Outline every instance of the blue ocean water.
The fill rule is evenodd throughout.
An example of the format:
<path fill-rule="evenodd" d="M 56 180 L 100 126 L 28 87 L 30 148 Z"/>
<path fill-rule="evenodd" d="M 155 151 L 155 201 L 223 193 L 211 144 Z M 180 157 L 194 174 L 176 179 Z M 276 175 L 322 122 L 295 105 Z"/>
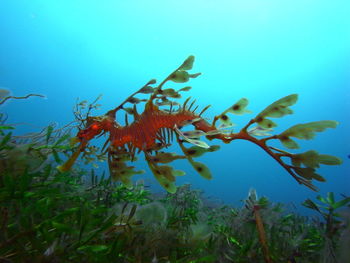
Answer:
<path fill-rule="evenodd" d="M 55 121 L 62 126 L 73 120 L 72 110 L 77 98 L 93 101 L 99 94 L 103 94 L 101 109 L 93 114 L 100 115 L 113 108 L 153 77 L 160 81 L 176 68 L 189 54 L 196 57 L 194 71 L 203 74 L 189 83 L 194 88 L 186 94 L 196 99 L 199 106 L 213 105 L 205 114 L 210 120 L 242 97 L 248 98 L 250 102 L 249 109 L 256 114 L 274 101 L 289 94 L 299 93 L 299 102 L 293 107 L 294 113 L 276 121 L 279 125 L 276 129 L 277 133 L 295 124 L 320 120 L 335 120 L 340 123 L 338 127 L 321 133 L 312 141 L 300 141 L 301 152 L 311 149 L 327 154 L 335 155 L 343 159 L 343 165 L 322 167 L 318 172 L 327 179 L 327 183 L 316 183 L 320 191 L 315 193 L 303 186 L 298 185 L 278 164 L 255 145 L 244 141 L 235 141 L 227 145 L 214 142 L 207 143 L 222 145 L 221 150 L 200 158 L 211 170 L 214 178 L 208 181 L 193 172 L 187 163 L 179 161 L 175 163 L 178 169 L 186 170 L 187 175 L 176 180 L 178 185 L 189 183 L 213 198 L 236 204 L 247 195 L 249 188 L 254 187 L 260 195 L 264 195 L 277 202 L 300 204 L 303 200 L 332 191 L 337 194 L 350 194 L 350 122 L 349 118 L 350 102 L 350 2 L 346 0 L 299 0 L 289 1 L 225 0 L 209 1 L 179 0 L 175 1 L 159 0 L 58 1 L 36 0 L 29 1 L 1 0 L 0 5 L 0 87 L 10 90 L 12 95 L 21 96 L 30 93 L 44 94 L 48 99 L 34 98 L 24 101 L 10 101 L 1 107 L 1 111 L 8 113 L 8 123 L 18 123 L 18 133 L 36 131 Z M 151 174 L 147 173 L 137 178 L 142 178 L 157 191 L 162 191 Z M 253 115 L 245 115 L 232 118 L 239 127 L 245 124 Z M 145 165 L 141 160 L 138 166 L 145 169 Z"/>

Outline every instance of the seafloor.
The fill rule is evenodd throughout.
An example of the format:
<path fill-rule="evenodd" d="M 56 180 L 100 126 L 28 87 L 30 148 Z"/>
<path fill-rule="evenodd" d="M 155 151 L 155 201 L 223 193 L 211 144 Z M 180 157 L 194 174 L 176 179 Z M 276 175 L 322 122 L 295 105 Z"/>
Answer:
<path fill-rule="evenodd" d="M 61 129 L 55 129 L 51 126 L 40 132 L 21 136 L 13 136 L 15 128 L 6 124 L 3 118 L 0 131 L 0 262 L 181 262 L 311 262 L 335 262 L 344 263 L 349 262 L 350 222 L 349 206 L 350 198 L 343 195 L 339 200 L 334 200 L 334 194 L 330 193 L 325 197 L 320 196 L 315 200 L 305 200 L 303 205 L 314 210 L 318 217 L 306 217 L 290 211 L 284 204 L 271 202 L 267 197 L 258 198 L 254 190 L 250 190 L 241 208 L 208 201 L 200 191 L 191 189 L 190 185 L 179 186 L 175 194 L 152 194 L 147 186 L 139 183 L 130 189 L 112 181 L 109 177 L 94 173 L 94 168 L 84 169 L 77 165 L 70 171 L 61 173 L 56 168 L 71 150 L 69 143 L 70 136 Z"/>

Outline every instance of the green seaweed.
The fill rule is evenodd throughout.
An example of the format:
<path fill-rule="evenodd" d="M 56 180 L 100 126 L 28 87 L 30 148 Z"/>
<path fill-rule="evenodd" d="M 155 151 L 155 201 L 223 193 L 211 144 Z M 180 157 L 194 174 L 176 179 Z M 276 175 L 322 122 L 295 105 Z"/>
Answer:
<path fill-rule="evenodd" d="M 300 262 L 319 262 L 325 245 L 328 232 L 332 233 L 331 239 L 335 247 L 341 242 L 341 219 L 335 211 L 349 204 L 349 197 L 336 201 L 331 193 L 327 198 L 318 197 L 319 201 L 327 203 L 328 208 L 324 209 L 311 200 L 307 201 L 313 209 L 324 212 L 325 219 L 329 217 L 329 212 L 332 211 L 332 228 L 290 212 L 286 213 L 281 204 L 274 204 L 265 197 L 255 198 L 250 197 L 242 208 L 235 208 L 225 205 L 208 202 L 198 190 L 192 190 L 189 184 L 179 187 L 175 194 L 168 194 L 162 197 L 151 194 L 143 184 L 136 184 L 130 189 L 103 176 L 95 174 L 94 170 L 88 171 L 76 169 L 62 174 L 55 169 L 57 163 L 51 151 L 45 151 L 46 156 L 41 158 L 50 160 L 41 169 L 34 171 L 27 169 L 35 155 L 26 155 L 25 169 L 18 170 L 10 165 L 5 165 L 0 176 L 0 255 L 0 259 L 6 262 L 27 262 L 28 258 L 35 262 L 147 262 L 166 262 L 260 262 L 264 260 L 251 208 L 259 204 L 262 221 L 263 220 L 271 258 L 273 262 L 285 262 L 293 260 Z M 2 148 L 3 151 L 11 151 L 11 147 L 20 146 L 11 144 L 11 137 Z M 7 158 L 5 164 L 15 161 Z M 335 254 L 342 252 L 336 249 Z M 10 144 L 10 148 L 5 147 Z"/>
<path fill-rule="evenodd" d="M 319 223 L 319 227 L 324 240 L 322 249 L 321 254 L 323 260 L 322 262 L 336 263 L 341 261 L 338 261 L 338 256 L 346 253 L 345 251 L 341 251 L 339 247 L 341 247 L 342 234 L 344 235 L 349 232 L 349 227 L 344 223 L 344 219 L 339 211 L 340 210 L 346 207 L 350 208 L 350 197 L 345 197 L 338 201 L 335 201 L 334 192 L 329 192 L 325 198 L 319 195 L 315 198 L 322 203 L 320 204 L 316 203 L 309 199 L 305 200 L 302 205 L 313 210 L 317 211 L 322 217 L 324 221 Z M 343 250 L 347 250 L 348 244 L 343 245 Z M 348 243 L 347 239 L 344 241 Z M 349 258 L 345 259 L 348 260 Z"/>
<path fill-rule="evenodd" d="M 72 126 L 68 125 L 61 128 L 51 125 L 36 133 L 18 136 L 14 126 L 6 123 L 5 114 L 0 114 L 0 261 L 13 263 L 20 262 L 139 262 L 184 262 L 223 262 L 254 263 L 266 260 L 253 213 L 258 206 L 267 241 L 269 256 L 272 262 L 296 262 L 303 263 L 326 262 L 347 262 L 349 219 L 345 215 L 349 212 L 350 197 L 346 196 L 337 201 L 333 193 L 328 193 L 326 197 L 318 196 L 316 201 L 308 199 L 302 204 L 318 213 L 322 217 L 314 219 L 301 216 L 281 204 L 272 202 L 266 197 L 258 197 L 252 190 L 242 206 L 238 208 L 209 200 L 198 190 L 193 190 L 190 185 L 179 186 L 176 192 L 172 189 L 164 195 L 154 194 L 143 184 L 134 184 L 131 180 L 120 183 L 93 168 L 86 170 L 80 167 L 63 172 L 57 171 L 56 166 L 62 165 L 62 159 L 76 150 L 71 132 Z M 168 164 L 176 160 L 187 159 L 203 177 L 210 179 L 211 175 L 205 165 L 194 160 L 206 153 L 216 151 L 220 147 L 213 145 L 206 148 L 195 146 L 185 147 L 187 142 L 176 135 L 184 156 L 159 150 L 156 154 L 145 156 L 154 173 L 160 172 L 165 183 L 173 182 L 176 177 L 184 175 L 182 171 L 176 170 Z M 270 147 L 277 157 L 288 157 L 292 163 L 289 167 L 308 180 L 321 178 L 316 175 L 315 170 L 321 164 L 335 165 L 340 163 L 339 158 L 310 151 L 298 154 L 292 154 L 276 148 Z M 139 172 L 126 164 L 137 158 L 116 149 L 110 156 L 112 164 L 124 167 L 114 175 L 122 179 L 130 178 L 130 173 Z M 335 124 L 327 122 L 291 128 L 285 135 L 297 134 L 302 139 Z M 293 100 L 283 100 L 277 103 L 279 113 L 272 113 L 274 109 L 268 108 L 259 116 L 265 119 L 290 112 L 286 109 Z M 89 163 L 104 160 L 98 149 L 86 148 L 83 157 Z M 81 127 L 94 120 L 89 115 L 96 102 L 88 106 L 84 103 L 88 113 L 76 112 L 83 123 Z M 204 135 L 209 139 L 230 135 L 214 127 Z M 179 69 L 183 70 L 192 69 L 193 58 L 189 58 Z M 263 142 L 270 139 L 279 139 L 277 135 L 265 138 Z M 125 171 L 128 176 L 119 175 L 120 171 Z M 149 92 L 151 88 L 144 88 L 144 92 Z M 248 133 L 248 125 L 242 130 Z M 151 81 L 146 85 L 152 85 L 155 81 Z M 265 129 L 257 128 L 258 133 Z"/>

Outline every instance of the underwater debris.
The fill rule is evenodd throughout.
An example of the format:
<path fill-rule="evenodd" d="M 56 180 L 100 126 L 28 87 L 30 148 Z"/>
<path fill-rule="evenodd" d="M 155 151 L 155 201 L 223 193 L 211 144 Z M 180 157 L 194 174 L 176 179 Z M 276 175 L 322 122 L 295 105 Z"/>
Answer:
<path fill-rule="evenodd" d="M 336 165 L 341 164 L 341 159 L 329 155 L 319 154 L 315 151 L 309 151 L 302 154 L 295 154 L 267 145 L 268 141 L 278 140 L 288 149 L 298 148 L 297 144 L 291 137 L 308 140 L 313 138 L 316 132 L 321 132 L 328 128 L 335 128 L 338 122 L 330 120 L 298 124 L 277 135 L 268 134 L 278 125 L 269 118 L 279 118 L 294 112 L 289 107 L 295 104 L 298 98 L 298 94 L 292 94 L 275 101 L 254 117 L 238 132 L 229 131 L 226 129 L 234 125 L 227 114 L 241 115 L 252 112 L 247 109 L 248 100 L 243 97 L 219 115 L 215 116 L 211 124 L 201 116 L 210 106 L 205 107 L 199 114 L 196 113 L 197 107 L 193 108 L 195 101 L 190 102 L 191 98 L 186 99 L 182 105 L 172 100 L 181 98 L 181 93 L 191 89 L 187 86 L 176 90 L 172 88 L 162 89 L 166 82 L 185 83 L 190 79 L 198 77 L 201 73 L 191 74 L 187 71 L 193 68 L 194 56 L 190 56 L 156 87 L 156 80 L 152 79 L 137 91 L 124 100 L 120 105 L 101 116 L 95 117 L 78 118 L 82 124 L 77 136 L 80 143 L 76 150 L 66 162 L 57 168 L 62 172 L 69 171 L 80 154 L 86 151 L 89 141 L 98 136 L 105 134 L 110 135 L 103 148 L 107 151 L 110 173 L 114 180 L 119 180 L 130 187 L 132 175 L 142 173 L 134 170 L 132 166 L 126 166 L 126 161 L 135 161 L 135 155 L 143 152 L 150 169 L 160 184 L 168 191 L 172 193 L 176 191 L 175 181 L 177 176 L 185 175 L 183 171 L 175 170 L 170 166 L 158 165 L 165 161 L 156 153 L 171 145 L 175 136 L 186 158 L 200 175 L 207 179 L 212 178 L 209 168 L 203 164 L 193 160 L 199 153 L 210 152 L 219 148 L 215 146 L 210 146 L 199 138 L 205 137 L 209 140 L 217 139 L 227 143 L 236 140 L 245 140 L 253 143 L 261 148 L 281 165 L 298 183 L 306 186 L 313 190 L 317 190 L 311 180 L 325 181 L 326 180 L 315 172 L 319 164 Z M 116 114 L 120 111 L 125 111 L 125 126 L 116 122 Z M 139 115 L 136 106 L 144 101 L 145 104 L 144 111 Z M 193 126 L 194 131 L 182 131 L 183 126 Z M 150 94 L 148 99 L 142 99 L 135 96 Z M 197 148 L 185 148 L 186 143 L 194 144 Z M 133 122 L 129 123 L 128 116 L 133 116 Z M 215 125 L 217 121 L 221 122 L 220 127 Z M 132 107 L 125 107 L 126 104 L 132 104 Z M 260 140 L 255 136 L 264 136 Z M 168 162 L 179 158 L 170 158 Z M 164 106 L 169 106 L 169 109 L 163 109 Z M 289 158 L 290 164 L 284 160 Z M 206 149 L 204 152 L 198 148 Z M 176 111 L 173 106 L 177 106 Z"/>
<path fill-rule="evenodd" d="M 8 89 L 0 88 L 0 98 L 1 100 L 8 96 L 10 93 L 10 91 Z"/>
<path fill-rule="evenodd" d="M 0 105 L 4 104 L 7 100 L 12 99 L 17 99 L 15 100 L 22 99 L 26 99 L 30 97 L 36 96 L 37 97 L 46 98 L 46 96 L 38 94 L 30 94 L 23 96 L 20 97 L 16 96 L 9 96 L 10 92 L 9 90 L 4 89 L 0 89 Z"/>

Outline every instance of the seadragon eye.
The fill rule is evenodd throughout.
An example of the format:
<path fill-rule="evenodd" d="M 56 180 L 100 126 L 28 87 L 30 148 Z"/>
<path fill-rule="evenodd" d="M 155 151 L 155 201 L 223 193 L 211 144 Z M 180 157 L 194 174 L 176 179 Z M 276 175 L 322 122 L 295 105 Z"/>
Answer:
<path fill-rule="evenodd" d="M 97 130 L 101 127 L 98 126 L 100 125 L 95 124 L 91 125 L 91 129 L 96 130 Z"/>

